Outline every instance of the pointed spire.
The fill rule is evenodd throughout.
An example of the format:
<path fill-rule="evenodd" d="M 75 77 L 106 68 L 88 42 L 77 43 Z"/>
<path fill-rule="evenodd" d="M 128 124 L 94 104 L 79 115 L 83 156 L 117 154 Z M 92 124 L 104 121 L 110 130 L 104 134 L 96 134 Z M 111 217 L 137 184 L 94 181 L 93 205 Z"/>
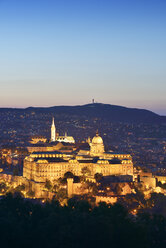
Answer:
<path fill-rule="evenodd" d="M 54 120 L 54 116 L 52 119 L 52 126 L 55 126 Z"/>
<path fill-rule="evenodd" d="M 52 120 L 51 133 L 51 141 L 54 142 L 55 142 L 56 138 L 56 130 L 54 120 L 54 116 Z"/>

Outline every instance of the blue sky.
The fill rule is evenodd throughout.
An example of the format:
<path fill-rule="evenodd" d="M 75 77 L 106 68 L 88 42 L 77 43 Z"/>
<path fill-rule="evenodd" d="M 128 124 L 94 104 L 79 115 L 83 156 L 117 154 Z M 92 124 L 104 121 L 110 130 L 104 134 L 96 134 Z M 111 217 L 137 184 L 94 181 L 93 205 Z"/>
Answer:
<path fill-rule="evenodd" d="M 48 106 L 59 105 L 72 105 L 89 103 L 93 97 L 97 102 L 107 103 L 132 107 L 146 108 L 161 114 L 166 114 L 166 103 L 165 99 L 166 89 L 166 0 L 134 0 L 130 1 L 124 0 L 58 0 L 23 0 L 0 0 L 0 107 Z"/>

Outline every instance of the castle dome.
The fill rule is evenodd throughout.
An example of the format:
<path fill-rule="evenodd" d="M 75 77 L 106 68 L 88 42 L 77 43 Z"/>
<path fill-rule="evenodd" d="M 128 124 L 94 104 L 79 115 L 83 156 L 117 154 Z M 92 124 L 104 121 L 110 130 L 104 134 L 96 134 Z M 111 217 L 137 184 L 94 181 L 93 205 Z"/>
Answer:
<path fill-rule="evenodd" d="M 97 133 L 96 135 L 92 140 L 92 144 L 103 144 L 103 140 Z"/>

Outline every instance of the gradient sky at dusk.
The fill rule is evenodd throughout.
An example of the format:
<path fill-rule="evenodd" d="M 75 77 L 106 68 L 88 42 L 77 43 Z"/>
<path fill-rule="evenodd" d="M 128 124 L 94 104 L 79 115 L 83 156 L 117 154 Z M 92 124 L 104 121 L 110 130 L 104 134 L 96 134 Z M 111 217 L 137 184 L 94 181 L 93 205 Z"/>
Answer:
<path fill-rule="evenodd" d="M 0 0 L 0 107 L 52 106 L 57 105 L 74 105 L 88 103 L 94 98 L 98 102 L 149 109 L 161 114 L 166 115 L 166 16 L 166 0 L 160 0 L 53 0 Z"/>

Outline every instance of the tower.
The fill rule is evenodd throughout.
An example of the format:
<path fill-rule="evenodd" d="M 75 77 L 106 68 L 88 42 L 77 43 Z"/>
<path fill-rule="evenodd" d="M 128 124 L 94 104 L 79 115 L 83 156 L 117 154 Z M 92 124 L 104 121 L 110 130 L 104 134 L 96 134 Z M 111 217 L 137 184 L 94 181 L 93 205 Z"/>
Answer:
<path fill-rule="evenodd" d="M 54 121 L 54 117 L 52 120 L 51 133 L 51 141 L 54 142 L 55 142 L 56 138 L 56 130 Z"/>
<path fill-rule="evenodd" d="M 104 149 L 103 139 L 99 136 L 98 131 L 97 129 L 96 136 L 91 140 L 93 141 L 89 143 L 90 145 L 90 155 L 93 156 L 99 156 L 103 154 L 105 152 Z"/>

